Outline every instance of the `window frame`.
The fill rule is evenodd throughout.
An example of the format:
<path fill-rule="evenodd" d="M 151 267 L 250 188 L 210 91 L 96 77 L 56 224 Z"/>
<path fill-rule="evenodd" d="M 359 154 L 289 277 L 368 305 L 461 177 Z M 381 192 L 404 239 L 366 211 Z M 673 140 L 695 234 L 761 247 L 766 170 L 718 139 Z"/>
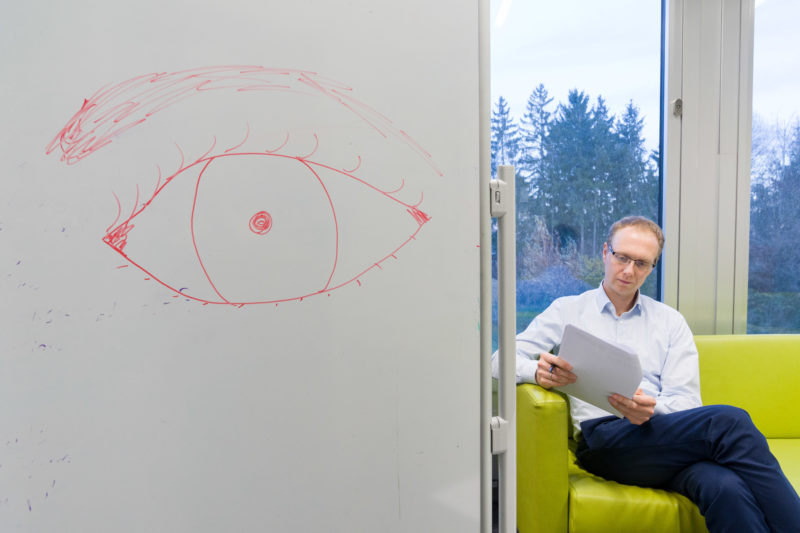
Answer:
<path fill-rule="evenodd" d="M 695 334 L 746 333 L 749 254 L 750 162 L 752 111 L 754 0 L 667 0 L 666 95 L 662 121 L 664 144 L 663 224 L 667 241 L 663 260 L 662 293 L 665 302 L 681 311 Z M 682 100 L 682 115 L 674 114 L 675 101 Z"/>

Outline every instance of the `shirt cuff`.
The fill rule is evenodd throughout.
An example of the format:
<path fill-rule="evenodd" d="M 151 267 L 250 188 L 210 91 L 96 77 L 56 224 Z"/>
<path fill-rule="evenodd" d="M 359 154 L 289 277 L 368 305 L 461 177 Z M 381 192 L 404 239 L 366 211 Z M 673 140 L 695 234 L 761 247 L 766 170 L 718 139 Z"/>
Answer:
<path fill-rule="evenodd" d="M 518 381 L 521 383 L 531 383 L 538 384 L 536 377 L 536 373 L 538 366 L 538 360 L 520 360 L 518 366 Z"/>

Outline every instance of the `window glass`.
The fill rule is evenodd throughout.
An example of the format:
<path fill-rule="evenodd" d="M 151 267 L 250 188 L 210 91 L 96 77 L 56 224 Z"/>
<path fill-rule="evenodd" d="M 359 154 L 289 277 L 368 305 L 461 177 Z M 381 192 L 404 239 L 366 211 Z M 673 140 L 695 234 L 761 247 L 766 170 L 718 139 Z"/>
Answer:
<path fill-rule="evenodd" d="M 660 196 L 659 149 L 662 30 L 662 3 L 657 0 L 617 0 L 609 2 L 522 0 L 492 0 L 492 114 L 491 119 L 492 173 L 501 164 L 516 165 L 517 223 L 517 330 L 521 330 L 556 297 L 579 293 L 598 286 L 603 276 L 602 250 L 610 224 L 623 216 L 637 213 L 658 221 Z M 658 298 L 657 272 L 652 272 L 642 292 Z"/>
<path fill-rule="evenodd" d="M 800 3 L 795 0 L 756 0 L 754 46 L 753 114 L 751 177 L 751 201 L 747 332 L 752 333 L 800 333 L 800 278 L 797 274 L 800 256 L 800 102 L 797 97 L 800 86 L 800 39 L 795 24 L 800 16 Z"/>

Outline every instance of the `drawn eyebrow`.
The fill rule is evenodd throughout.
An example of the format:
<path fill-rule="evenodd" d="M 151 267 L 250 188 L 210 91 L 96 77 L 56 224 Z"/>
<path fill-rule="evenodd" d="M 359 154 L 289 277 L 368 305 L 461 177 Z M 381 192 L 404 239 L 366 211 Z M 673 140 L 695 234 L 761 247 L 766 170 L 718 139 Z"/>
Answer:
<path fill-rule="evenodd" d="M 73 164 L 111 143 L 123 133 L 145 122 L 156 113 L 195 95 L 214 90 L 255 91 L 284 91 L 323 95 L 355 115 L 384 137 L 393 136 L 407 145 L 430 166 L 437 175 L 443 176 L 441 169 L 435 164 L 430 154 L 403 130 L 399 128 L 386 116 L 355 98 L 351 87 L 311 71 L 286 69 L 272 69 L 259 66 L 238 66 L 234 65 L 192 69 L 170 73 L 154 73 L 135 77 L 112 86 L 105 86 L 84 101 L 82 106 L 47 145 L 45 153 L 49 154 L 58 149 L 62 152 L 61 159 L 68 164 Z"/>

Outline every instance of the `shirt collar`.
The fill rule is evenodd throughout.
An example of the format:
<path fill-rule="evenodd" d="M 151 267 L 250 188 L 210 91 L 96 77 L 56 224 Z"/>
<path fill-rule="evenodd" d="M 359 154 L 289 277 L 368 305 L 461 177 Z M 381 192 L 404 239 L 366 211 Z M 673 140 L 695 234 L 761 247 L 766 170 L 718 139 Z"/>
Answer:
<path fill-rule="evenodd" d="M 614 305 L 610 300 L 603 287 L 603 282 L 601 281 L 596 293 L 596 301 L 598 312 L 601 313 L 607 309 L 612 315 L 616 316 L 616 311 Z M 636 298 L 634 304 L 631 308 L 620 316 L 624 316 L 628 314 L 642 314 L 643 309 L 640 290 L 637 290 Z"/>

